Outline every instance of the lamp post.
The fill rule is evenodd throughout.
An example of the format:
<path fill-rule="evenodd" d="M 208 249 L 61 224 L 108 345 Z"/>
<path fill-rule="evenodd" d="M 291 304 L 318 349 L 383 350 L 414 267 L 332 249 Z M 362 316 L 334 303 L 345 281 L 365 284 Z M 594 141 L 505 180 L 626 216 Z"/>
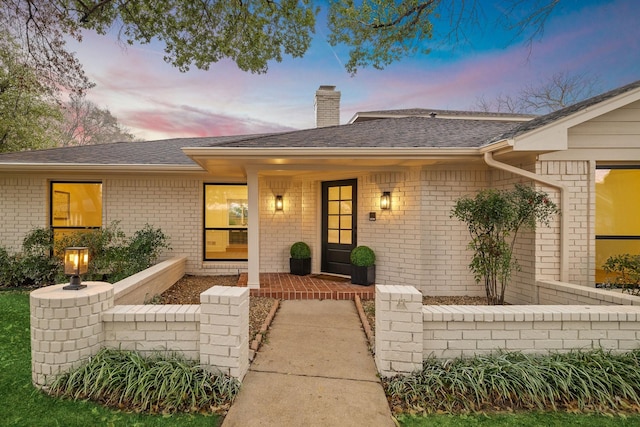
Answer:
<path fill-rule="evenodd" d="M 80 275 L 84 274 L 88 271 L 89 249 L 86 247 L 67 247 L 64 252 L 64 271 L 65 275 L 70 276 L 70 281 L 69 285 L 63 287 L 64 290 L 77 290 L 87 287 L 81 283 Z"/>

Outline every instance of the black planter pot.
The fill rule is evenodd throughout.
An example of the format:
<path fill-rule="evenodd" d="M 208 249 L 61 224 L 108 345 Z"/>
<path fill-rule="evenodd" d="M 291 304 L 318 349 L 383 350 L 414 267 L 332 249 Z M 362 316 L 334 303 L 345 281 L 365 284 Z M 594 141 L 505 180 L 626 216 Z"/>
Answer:
<path fill-rule="evenodd" d="M 302 276 L 309 275 L 311 272 L 311 258 L 302 259 L 298 259 L 290 258 L 290 270 L 291 274 Z"/>
<path fill-rule="evenodd" d="M 375 283 L 375 265 L 366 267 L 352 265 L 351 266 L 351 283 L 361 285 L 367 286 L 371 285 Z"/>

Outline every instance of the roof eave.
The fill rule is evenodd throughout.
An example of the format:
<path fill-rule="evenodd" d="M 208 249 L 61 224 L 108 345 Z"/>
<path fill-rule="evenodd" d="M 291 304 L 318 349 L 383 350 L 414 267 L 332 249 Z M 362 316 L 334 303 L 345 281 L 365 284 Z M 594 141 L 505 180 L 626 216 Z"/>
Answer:
<path fill-rule="evenodd" d="M 154 173 L 184 173 L 203 172 L 203 169 L 197 165 L 188 165 L 168 164 L 164 165 L 158 164 L 101 164 L 79 163 L 0 163 L 0 173 L 5 172 L 62 172 L 85 173 L 91 172 L 112 173 L 131 173 L 135 172 Z"/>

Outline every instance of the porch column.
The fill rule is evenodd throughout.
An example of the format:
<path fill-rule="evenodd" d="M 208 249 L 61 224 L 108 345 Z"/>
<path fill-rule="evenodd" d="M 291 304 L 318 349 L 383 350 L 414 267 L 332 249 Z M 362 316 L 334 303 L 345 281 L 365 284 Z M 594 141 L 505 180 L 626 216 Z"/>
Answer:
<path fill-rule="evenodd" d="M 248 210 L 249 214 L 248 221 L 248 279 L 247 286 L 250 288 L 260 288 L 259 277 L 260 262 L 259 243 L 259 236 L 260 232 L 259 225 L 259 218 L 260 214 L 259 203 L 259 193 L 258 174 L 256 169 L 247 169 L 248 205 Z"/>

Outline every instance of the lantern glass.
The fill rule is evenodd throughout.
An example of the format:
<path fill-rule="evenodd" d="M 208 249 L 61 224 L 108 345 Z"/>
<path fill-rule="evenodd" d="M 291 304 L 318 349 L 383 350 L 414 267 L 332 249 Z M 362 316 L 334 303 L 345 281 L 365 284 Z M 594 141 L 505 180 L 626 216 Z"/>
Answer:
<path fill-rule="evenodd" d="M 283 211 L 283 196 L 281 195 L 276 195 L 275 200 L 275 210 L 278 211 Z"/>
<path fill-rule="evenodd" d="M 65 249 L 64 262 L 64 269 L 65 275 L 77 276 L 84 274 L 88 271 L 88 257 L 89 251 L 87 247 L 70 247 Z"/>
<path fill-rule="evenodd" d="M 383 192 L 383 193 L 380 199 L 380 206 L 382 210 L 386 210 L 390 209 L 391 205 L 391 199 L 390 192 Z"/>

